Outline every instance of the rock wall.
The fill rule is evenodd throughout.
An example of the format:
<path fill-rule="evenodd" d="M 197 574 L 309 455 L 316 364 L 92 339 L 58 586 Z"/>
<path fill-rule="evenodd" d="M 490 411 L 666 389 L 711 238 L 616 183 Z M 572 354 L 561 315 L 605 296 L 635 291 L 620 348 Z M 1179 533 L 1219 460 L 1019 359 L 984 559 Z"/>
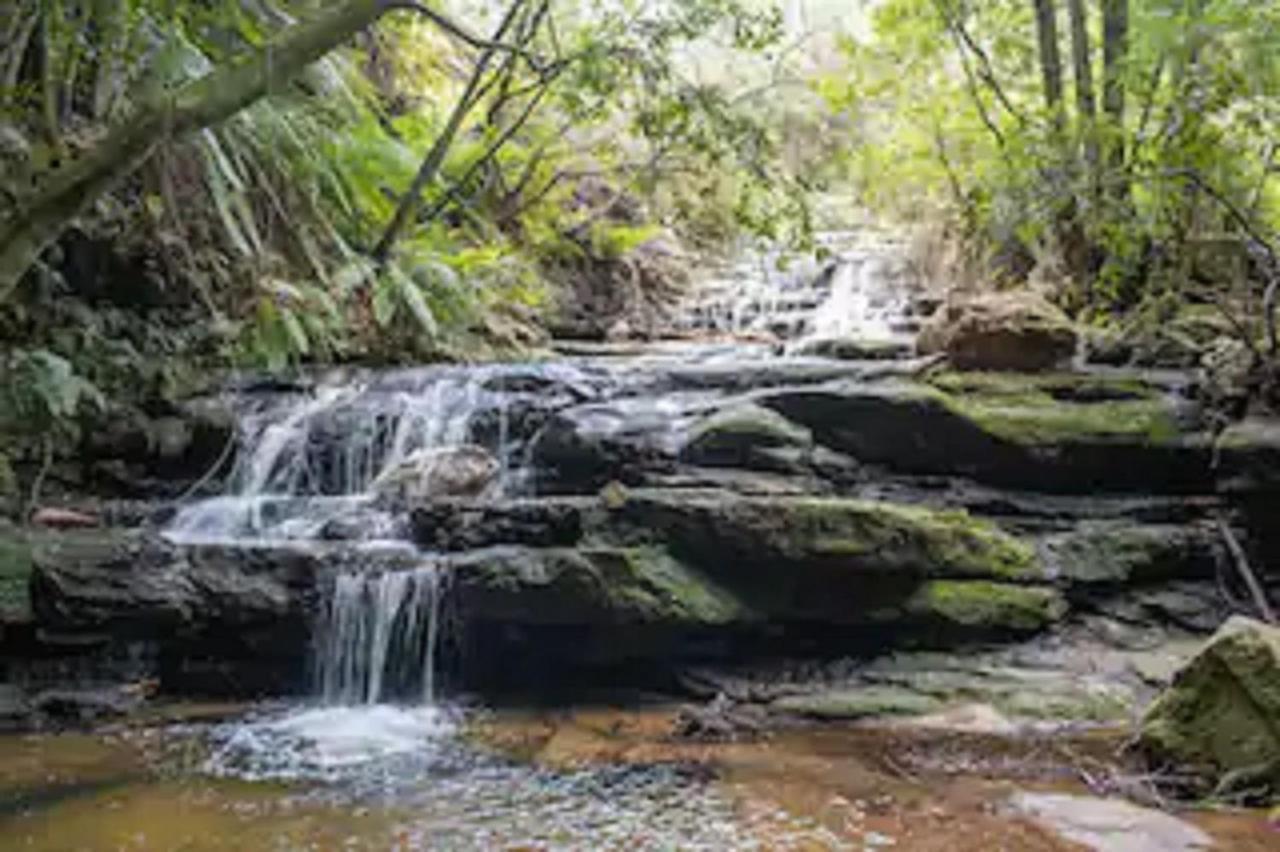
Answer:
<path fill-rule="evenodd" d="M 430 558 L 443 568 L 452 633 L 446 647 L 455 678 L 484 689 L 678 679 L 689 665 L 726 665 L 783 656 L 828 660 L 899 650 L 991 646 L 1086 631 L 1108 645 L 1191 637 L 1213 630 L 1231 611 L 1220 589 L 1233 583 L 1215 523 L 1226 516 L 1259 559 L 1267 541 L 1247 525 L 1249 508 L 1272 494 L 1270 425 L 1253 423 L 1215 440 L 1203 429 L 1183 376 L 1103 373 L 1015 375 L 936 371 L 917 361 L 748 360 L 698 362 L 684 357 L 512 368 L 498 378 L 508 392 L 499 430 L 494 412 L 478 410 L 467 439 L 486 445 L 501 431 L 523 461 L 520 493 L 466 498 L 383 497 L 382 509 L 403 519 L 408 541 L 370 544 L 360 523 L 329 525 L 326 541 L 179 546 L 165 541 L 154 528 L 37 549 L 31 589 L 35 631 L 51 654 L 92 647 L 107 656 L 143 646 L 164 688 L 187 692 L 256 694 L 304 689 L 315 614 L 337 570 L 399 571 Z M 316 429 L 315 440 L 340 441 L 343 429 Z"/>

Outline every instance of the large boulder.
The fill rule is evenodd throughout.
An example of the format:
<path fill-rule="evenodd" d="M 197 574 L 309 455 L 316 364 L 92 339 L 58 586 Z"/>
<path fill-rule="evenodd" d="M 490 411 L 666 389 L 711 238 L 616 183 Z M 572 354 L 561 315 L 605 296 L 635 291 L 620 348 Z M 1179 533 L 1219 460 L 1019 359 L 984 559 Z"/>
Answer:
<path fill-rule="evenodd" d="M 1198 774 L 1208 786 L 1268 788 L 1273 796 L 1280 795 L 1280 629 L 1237 615 L 1226 622 L 1175 676 L 1171 684 L 1145 712 L 1140 731 L 1140 745 L 1157 763 L 1175 767 L 1179 775 Z"/>
<path fill-rule="evenodd" d="M 1068 318 L 1048 301 L 1028 291 L 989 293 L 954 299 L 940 309 L 922 330 L 917 343 L 920 353 L 942 352 L 959 369 L 1037 371 L 1048 369 L 1070 359 L 1076 351 L 1078 335 Z"/>
<path fill-rule="evenodd" d="M 485 448 L 475 445 L 465 444 L 460 446 L 424 448 L 411 454 L 398 464 L 382 473 L 372 484 L 372 490 L 381 495 L 413 500 L 436 497 L 470 498 L 482 496 L 495 481 L 500 470 L 500 463 Z"/>

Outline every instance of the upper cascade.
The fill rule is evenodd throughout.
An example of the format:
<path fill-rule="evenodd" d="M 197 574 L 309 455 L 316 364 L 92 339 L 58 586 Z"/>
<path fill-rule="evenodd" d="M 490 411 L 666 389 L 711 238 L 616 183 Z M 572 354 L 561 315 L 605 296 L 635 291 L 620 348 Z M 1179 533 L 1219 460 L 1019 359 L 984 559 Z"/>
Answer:
<path fill-rule="evenodd" d="M 817 235 L 818 251 L 814 255 L 792 260 L 779 251 L 749 251 L 734 262 L 714 271 L 696 286 L 677 314 L 674 327 L 680 332 L 778 339 L 792 352 L 812 340 L 843 338 L 910 344 L 918 328 L 913 316 L 913 297 L 923 289 L 923 281 L 911 263 L 907 241 L 878 231 L 826 231 Z"/>

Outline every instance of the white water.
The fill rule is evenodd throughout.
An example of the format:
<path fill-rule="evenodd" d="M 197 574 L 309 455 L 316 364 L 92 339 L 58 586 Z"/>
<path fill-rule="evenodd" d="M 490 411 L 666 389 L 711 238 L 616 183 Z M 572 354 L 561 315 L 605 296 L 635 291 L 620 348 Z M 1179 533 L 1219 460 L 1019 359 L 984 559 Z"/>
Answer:
<path fill-rule="evenodd" d="M 789 260 L 778 252 L 749 252 L 729 267 L 709 276 L 696 287 L 682 309 L 678 327 L 686 331 L 766 337 L 794 344 L 813 339 L 854 338 L 866 341 L 908 341 L 912 333 L 902 326 L 914 291 L 922 285 L 909 263 L 907 243 L 883 234 L 864 232 L 830 232 L 817 235 L 817 240 L 826 257 L 821 261 L 802 258 Z"/>
<path fill-rule="evenodd" d="M 470 442 L 473 418 L 483 406 L 496 407 L 502 417 L 501 396 L 483 387 L 491 377 L 489 371 L 478 369 L 423 370 L 388 388 L 351 383 L 321 384 L 312 392 L 279 395 L 256 410 L 243 412 L 238 423 L 239 451 L 227 494 L 183 507 L 165 531 L 172 541 L 186 544 L 317 539 L 329 522 L 359 516 L 364 539 L 394 538 L 391 518 L 375 506 L 375 484 L 422 451 L 458 448 Z M 500 464 L 506 460 L 504 447 L 493 447 Z"/>
<path fill-rule="evenodd" d="M 327 703 L 343 705 L 372 704 L 392 699 L 415 700 L 431 706 L 437 697 L 436 661 L 441 621 L 442 574 L 436 567 L 428 563 L 415 570 L 390 572 L 372 576 L 361 572 L 345 572 L 337 576 L 327 611 L 318 631 L 319 645 L 317 656 L 319 691 Z"/>

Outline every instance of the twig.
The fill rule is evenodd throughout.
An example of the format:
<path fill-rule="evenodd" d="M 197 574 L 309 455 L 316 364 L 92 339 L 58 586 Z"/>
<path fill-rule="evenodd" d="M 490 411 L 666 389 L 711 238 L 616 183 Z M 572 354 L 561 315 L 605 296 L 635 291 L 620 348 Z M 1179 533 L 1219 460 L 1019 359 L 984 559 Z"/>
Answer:
<path fill-rule="evenodd" d="M 1219 515 L 1215 520 L 1218 529 L 1231 555 L 1238 572 L 1247 586 L 1257 608 L 1266 622 L 1273 625 L 1277 623 L 1275 615 L 1266 598 L 1265 593 L 1250 566 L 1243 548 L 1223 517 Z"/>

